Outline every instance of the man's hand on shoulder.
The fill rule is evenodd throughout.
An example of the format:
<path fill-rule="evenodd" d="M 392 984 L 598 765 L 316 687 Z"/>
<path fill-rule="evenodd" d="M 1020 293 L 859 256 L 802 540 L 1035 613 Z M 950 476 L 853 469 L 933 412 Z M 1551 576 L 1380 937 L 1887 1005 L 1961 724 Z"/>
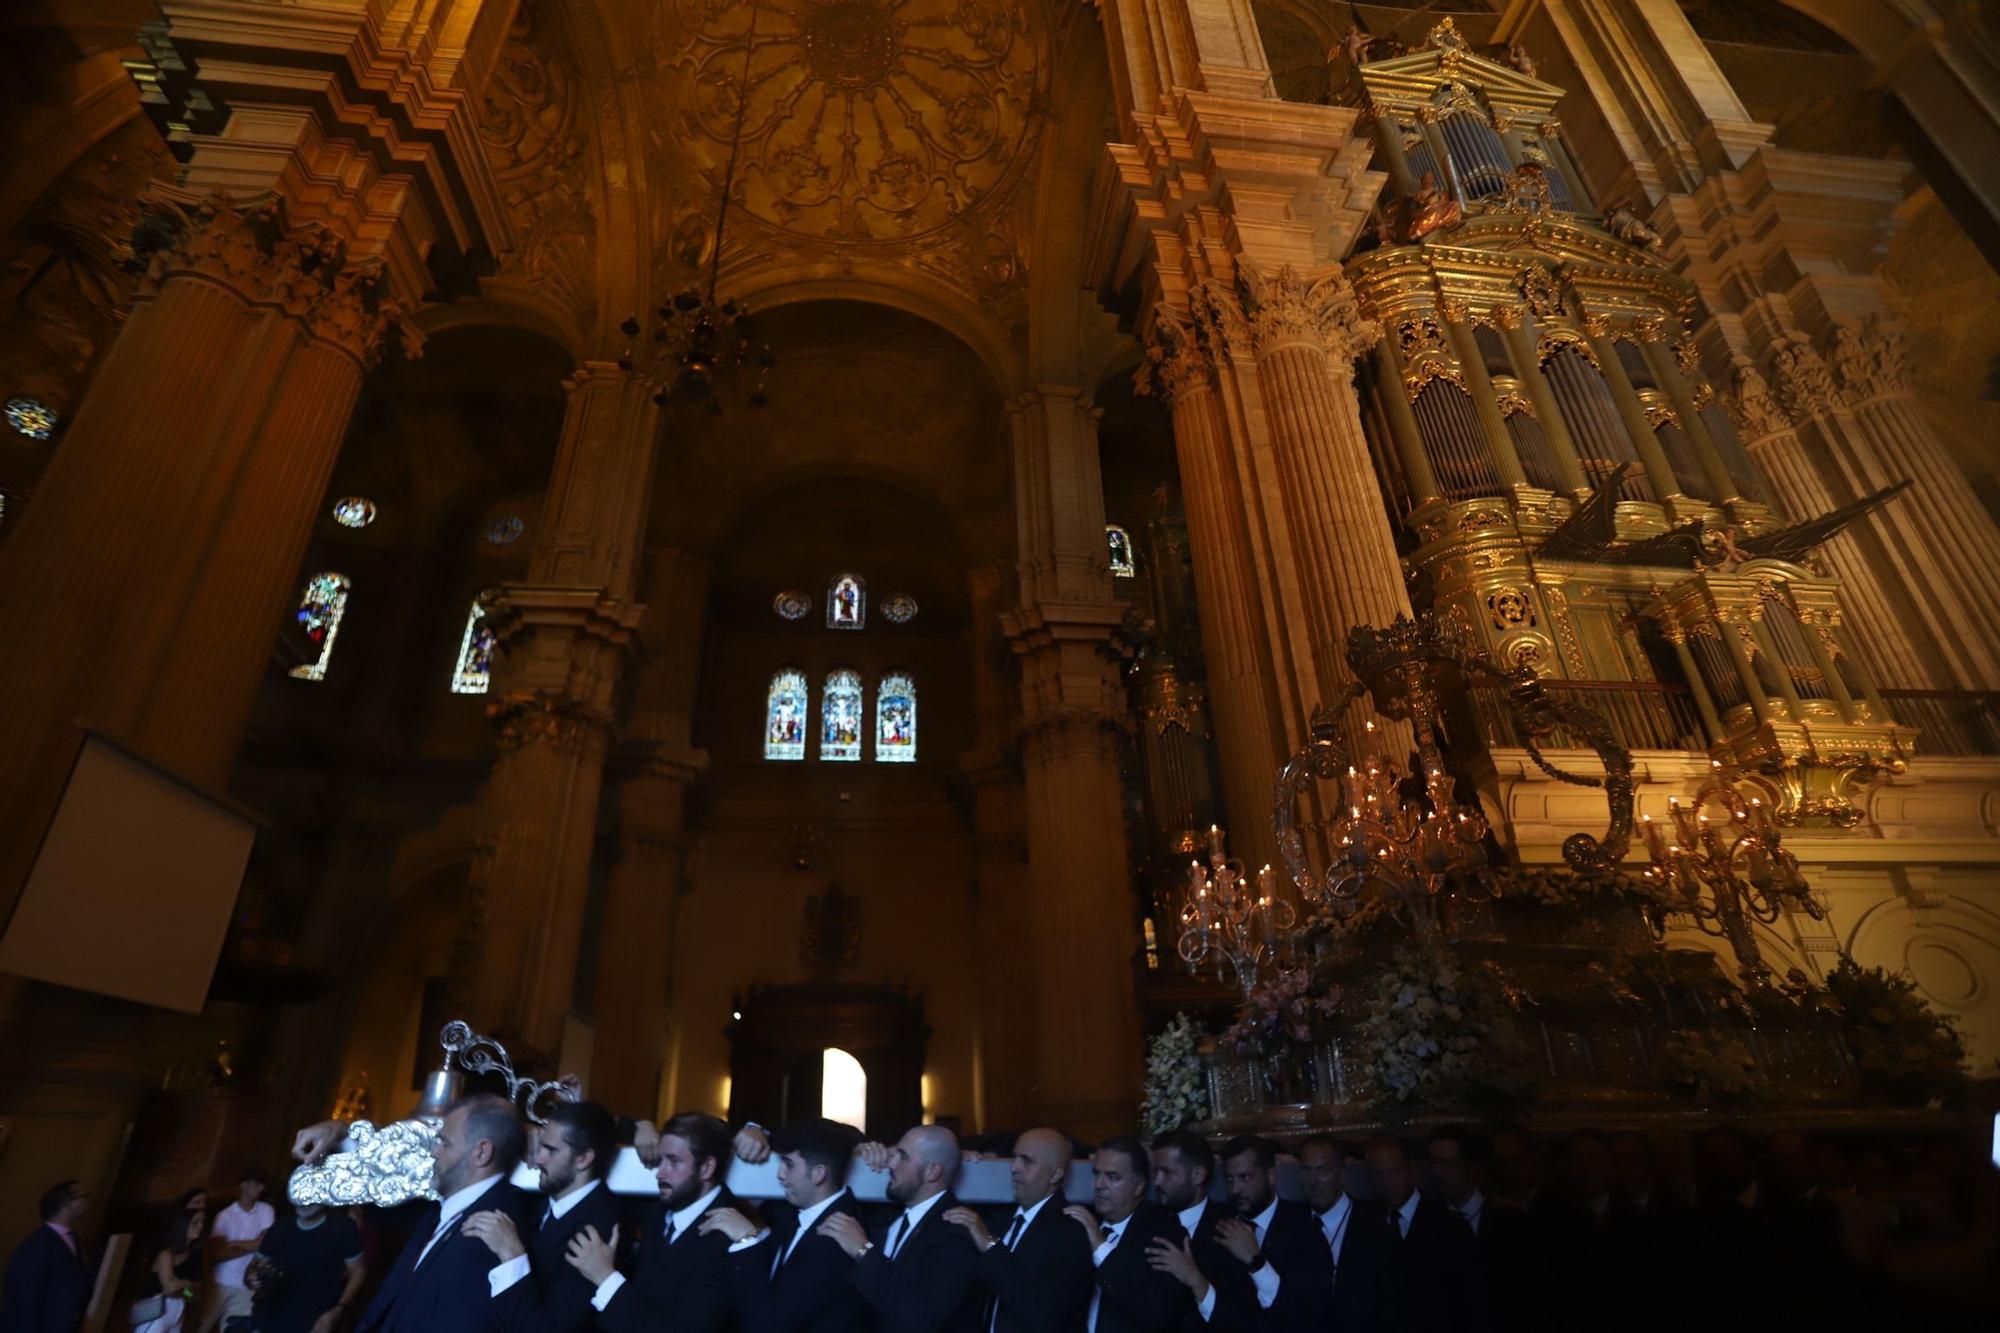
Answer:
<path fill-rule="evenodd" d="M 619 1238 L 619 1227 L 614 1225 L 608 1238 L 601 1237 L 594 1226 L 586 1226 L 569 1240 L 565 1260 L 595 1287 L 601 1285 L 615 1270 L 616 1249 Z"/>
<path fill-rule="evenodd" d="M 306 1127 L 297 1132 L 292 1148 L 292 1154 L 295 1160 L 308 1165 L 316 1164 L 337 1147 L 348 1135 L 348 1125 L 342 1122 L 329 1120 Z"/>

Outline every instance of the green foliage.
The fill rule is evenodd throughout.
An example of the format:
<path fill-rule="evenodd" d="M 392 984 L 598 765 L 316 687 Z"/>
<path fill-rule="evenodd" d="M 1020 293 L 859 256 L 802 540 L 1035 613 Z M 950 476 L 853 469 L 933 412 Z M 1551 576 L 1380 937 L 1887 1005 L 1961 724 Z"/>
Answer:
<path fill-rule="evenodd" d="M 1880 967 L 1863 968 L 1844 952 L 1825 980 L 1843 1033 L 1867 1092 L 1902 1105 L 1941 1104 L 1964 1092 L 1968 1083 L 1965 1048 L 1953 1018 L 1939 1014 L 1917 993 L 1914 980 Z"/>
<path fill-rule="evenodd" d="M 1698 1103 L 1741 1102 L 1760 1098 L 1766 1090 L 1766 1080 L 1747 1042 L 1732 1031 L 1679 1028 L 1669 1033 L 1660 1043 L 1656 1058 L 1667 1082 L 1687 1089 Z"/>

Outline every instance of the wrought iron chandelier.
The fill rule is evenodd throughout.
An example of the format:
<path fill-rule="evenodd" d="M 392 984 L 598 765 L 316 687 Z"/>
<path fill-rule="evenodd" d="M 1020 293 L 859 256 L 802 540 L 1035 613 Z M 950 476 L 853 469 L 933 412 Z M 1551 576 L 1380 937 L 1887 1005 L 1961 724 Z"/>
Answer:
<path fill-rule="evenodd" d="M 1820 921 L 1826 912 L 1783 840 L 1773 809 L 1761 797 L 1746 795 L 1736 784 L 1734 772 L 1720 761 L 1712 761 L 1711 776 L 1688 805 L 1673 797 L 1669 811 L 1670 833 L 1648 815 L 1641 823 L 1652 866 L 1643 872 L 1675 906 L 1654 908 L 1654 926 L 1661 929 L 1668 911 L 1692 918 L 1701 932 L 1728 941 L 1738 961 L 1741 978 L 1750 986 L 1768 985 L 1771 973 L 1755 940 L 1754 923 L 1775 924 L 1787 907 Z"/>
<path fill-rule="evenodd" d="M 683 290 L 658 308 L 646 358 L 655 387 L 654 402 L 662 405 L 675 398 L 705 402 L 711 415 L 721 415 L 723 408 L 718 391 L 724 378 L 751 381 L 746 401 L 754 408 L 768 404 L 764 380 L 777 361 L 767 344 L 759 342 L 748 303 L 739 299 L 718 297 L 719 271 L 748 103 L 750 58 L 755 49 L 758 7 L 752 6 L 750 25 L 735 91 L 734 125 L 717 206 L 717 218 L 705 283 Z M 624 321 L 620 328 L 632 342 L 619 364 L 630 371 L 642 356 L 638 343 L 643 325 L 635 314 Z"/>
<path fill-rule="evenodd" d="M 1275 962 L 1282 947 L 1289 942 L 1298 924 L 1294 906 L 1276 894 L 1276 877 L 1270 865 L 1263 866 L 1253 883 L 1241 861 L 1227 854 L 1225 835 L 1213 824 L 1208 833 L 1208 867 L 1191 860 L 1180 915 L 1179 953 L 1192 972 L 1212 963 L 1219 979 L 1232 980 L 1244 990 L 1246 1002 L 1264 965 Z"/>

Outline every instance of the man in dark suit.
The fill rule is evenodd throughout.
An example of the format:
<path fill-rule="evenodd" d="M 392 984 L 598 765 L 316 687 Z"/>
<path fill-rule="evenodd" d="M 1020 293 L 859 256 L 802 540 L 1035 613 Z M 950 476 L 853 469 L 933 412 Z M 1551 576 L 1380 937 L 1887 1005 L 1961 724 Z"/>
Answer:
<path fill-rule="evenodd" d="M 1473 1232 L 1493 1327 L 1498 1331 L 1545 1327 L 1549 1317 L 1550 1286 L 1546 1258 L 1539 1245 L 1537 1232 L 1524 1210 L 1510 1201 L 1488 1196 L 1483 1192 L 1484 1157 L 1480 1143 L 1459 1130 L 1440 1130 L 1432 1134 L 1428 1147 L 1431 1182 L 1441 1201 L 1458 1213 Z"/>
<path fill-rule="evenodd" d="M 1192 1308 L 1184 1319 L 1188 1333 L 1202 1333 L 1223 1305 L 1241 1309 L 1255 1300 L 1249 1274 L 1217 1243 L 1217 1229 L 1228 1213 L 1227 1208 L 1209 1198 L 1215 1167 L 1214 1153 L 1205 1138 L 1193 1131 L 1175 1131 L 1155 1137 L 1152 1154 L 1152 1184 L 1160 1205 L 1172 1211 L 1183 1234 L 1178 1245 L 1157 1238 L 1147 1245 L 1148 1265 L 1180 1282 L 1190 1292 Z"/>
<path fill-rule="evenodd" d="M 497 1209 L 523 1228 L 540 1210 L 534 1198 L 506 1181 L 522 1153 L 526 1138 L 513 1105 L 501 1097 L 480 1094 L 461 1101 L 446 1114 L 433 1148 L 435 1189 L 441 1201 L 435 1214 L 421 1220 L 358 1326 L 359 1333 L 484 1333 L 498 1327 L 496 1295 L 503 1290 L 504 1276 L 487 1244 L 465 1229 L 472 1213 Z"/>
<path fill-rule="evenodd" d="M 1269 1333 L 1324 1333 L 1334 1280 L 1329 1247 L 1318 1221 L 1304 1204 L 1278 1199 L 1276 1191 L 1277 1144 L 1260 1136 L 1238 1136 L 1225 1144 L 1221 1153 L 1225 1184 L 1237 1214 L 1217 1224 L 1216 1240 L 1250 1277 L 1255 1302 L 1239 1302 L 1229 1312 L 1232 1327 Z"/>
<path fill-rule="evenodd" d="M 498 1210 L 481 1210 L 466 1221 L 464 1231 L 486 1243 L 502 1266 L 495 1273 L 496 1325 L 510 1333 L 580 1333 L 595 1321 L 591 1283 L 564 1261 L 570 1239 L 591 1226 L 608 1236 L 618 1223 L 622 1204 L 602 1183 L 617 1153 L 616 1122 L 607 1109 L 592 1102 L 559 1103 L 550 1111 L 539 1132 L 531 1161 L 538 1171 L 544 1197 L 525 1245 L 511 1217 Z"/>
<path fill-rule="evenodd" d="M 594 1288 L 590 1303 L 599 1313 L 599 1326 L 611 1333 L 640 1333 L 670 1327 L 677 1333 L 718 1333 L 728 1323 L 735 1300 L 727 1234 L 699 1225 L 714 1208 L 736 1208 L 736 1201 L 723 1184 L 732 1156 L 732 1137 L 725 1123 L 702 1113 L 681 1113 L 662 1126 L 656 1172 L 661 1202 L 649 1211 L 634 1245 L 631 1280 L 616 1269 L 619 1228 L 615 1225 L 608 1236 L 590 1225 L 571 1238 L 565 1259 Z"/>
<path fill-rule="evenodd" d="M 964 1228 L 979 1253 L 979 1271 L 990 1293 L 983 1325 L 987 1333 L 1083 1333 L 1093 1285 L 1092 1248 L 1083 1232 L 1062 1216 L 1060 1196 L 1071 1161 L 1068 1136 L 1052 1128 L 1035 1128 L 1022 1133 L 1015 1142 L 1010 1174 L 1017 1207 L 1001 1238 L 996 1239 L 975 1210 L 961 1206 L 947 1211 L 944 1221 Z"/>
<path fill-rule="evenodd" d="M 1358 1200 L 1345 1188 L 1349 1157 L 1346 1149 L 1332 1138 L 1314 1135 L 1300 1142 L 1300 1182 L 1307 1206 L 1311 1209 L 1327 1241 L 1334 1271 L 1330 1309 L 1334 1329 L 1342 1330 L 1374 1328 L 1379 1324 L 1376 1283 L 1380 1265 L 1370 1250 L 1379 1250 L 1384 1235 L 1380 1208 L 1374 1200 Z"/>
<path fill-rule="evenodd" d="M 1487 1327 L 1487 1312 L 1476 1242 L 1466 1220 L 1444 1203 L 1417 1190 L 1411 1164 L 1400 1141 L 1384 1137 L 1371 1142 L 1366 1158 L 1373 1187 L 1383 1204 L 1382 1291 L 1384 1325 L 1420 1333 L 1474 1333 Z"/>
<path fill-rule="evenodd" d="M 865 1164 L 888 1168 L 887 1195 L 903 1212 L 874 1239 L 851 1213 L 832 1213 L 819 1222 L 815 1231 L 833 1239 L 856 1261 L 851 1281 L 868 1303 L 880 1333 L 979 1333 L 984 1293 L 978 1279 L 978 1256 L 965 1229 L 944 1222 L 944 1215 L 959 1206 L 949 1187 L 961 1165 L 957 1136 L 943 1126 L 925 1125 L 908 1130 L 894 1148 L 865 1143 L 858 1154 Z"/>
<path fill-rule="evenodd" d="M 0 1302 L 0 1329 L 6 1333 L 71 1333 L 79 1324 L 87 1302 L 89 1283 L 76 1230 L 87 1208 L 88 1197 L 75 1180 L 60 1182 L 43 1192 L 39 1205 L 40 1224 L 17 1248 L 7 1266 Z"/>
<path fill-rule="evenodd" d="M 1116 1136 L 1102 1143 L 1092 1159 L 1094 1212 L 1079 1205 L 1066 1208 L 1063 1214 L 1083 1227 L 1094 1267 L 1094 1285 L 1086 1315 L 1086 1333 L 1170 1333 L 1182 1325 L 1192 1310 L 1186 1287 L 1150 1266 L 1145 1255 L 1155 1240 L 1177 1248 L 1185 1237 L 1172 1213 L 1161 1206 L 1144 1202 L 1151 1172 L 1147 1150 L 1134 1137 Z"/>
<path fill-rule="evenodd" d="M 820 1120 L 779 1130 L 769 1143 L 778 1158 L 777 1177 L 789 1207 L 767 1228 L 760 1229 L 742 1213 L 732 1208 L 714 1208 L 701 1220 L 702 1229 L 720 1231 L 730 1239 L 738 1321 L 743 1333 L 863 1333 L 873 1323 L 867 1304 L 851 1283 L 854 1262 L 835 1240 L 816 1231 L 821 1220 L 837 1212 L 856 1217 L 855 1200 L 844 1184 L 860 1133 L 839 1122 Z"/>

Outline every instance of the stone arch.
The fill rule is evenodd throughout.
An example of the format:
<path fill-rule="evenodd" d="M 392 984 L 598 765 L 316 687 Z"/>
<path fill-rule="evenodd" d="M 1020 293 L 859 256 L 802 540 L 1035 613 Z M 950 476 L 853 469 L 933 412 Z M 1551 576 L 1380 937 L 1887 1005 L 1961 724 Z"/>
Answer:
<path fill-rule="evenodd" d="M 1958 1020 L 1974 1067 L 1987 1066 L 2000 1047 L 2000 973 L 2000 915 L 1968 898 L 1944 893 L 1922 908 L 1901 897 L 1880 901 L 1861 914 L 1843 942 L 1848 952 L 1864 967 L 1880 966 L 1912 976 L 1919 993 L 1939 1011 Z"/>
<path fill-rule="evenodd" d="M 969 348 L 982 362 L 1005 398 L 1031 385 L 1014 340 L 980 306 L 948 285 L 919 277 L 898 265 L 856 258 L 850 271 L 831 276 L 820 265 L 809 263 L 764 268 L 733 283 L 725 272 L 722 286 L 749 302 L 761 317 L 786 306 L 816 301 L 849 301 L 882 306 L 924 319 Z"/>

